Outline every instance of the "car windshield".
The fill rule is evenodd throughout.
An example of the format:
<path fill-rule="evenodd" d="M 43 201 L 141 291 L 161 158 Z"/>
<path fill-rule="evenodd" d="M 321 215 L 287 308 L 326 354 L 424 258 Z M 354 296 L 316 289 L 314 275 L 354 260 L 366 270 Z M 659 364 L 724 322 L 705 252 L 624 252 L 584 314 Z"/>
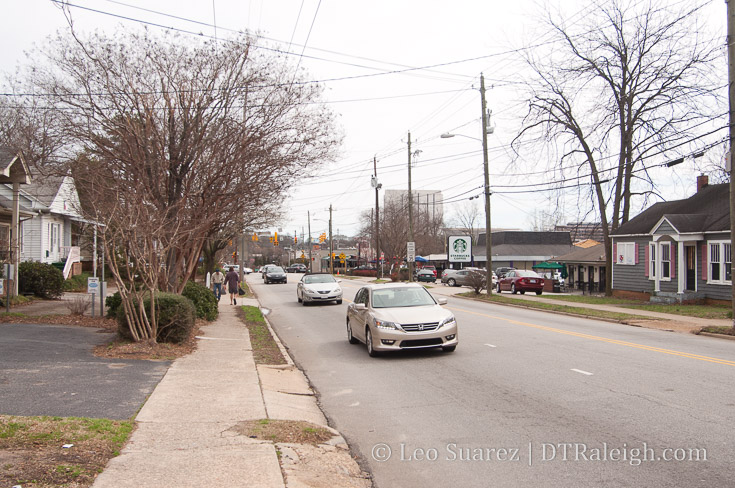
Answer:
<path fill-rule="evenodd" d="M 267 272 L 272 273 L 284 273 L 284 272 L 283 268 L 279 267 L 270 267 L 267 271 Z"/>
<path fill-rule="evenodd" d="M 410 288 L 392 288 L 373 290 L 372 297 L 373 308 L 413 307 L 418 306 L 435 305 L 435 302 L 429 293 L 423 288 L 414 287 Z"/>
<path fill-rule="evenodd" d="M 317 274 L 313 275 L 307 275 L 303 278 L 304 284 L 324 283 L 328 283 L 336 281 L 334 277 L 330 275 L 326 274 Z"/>

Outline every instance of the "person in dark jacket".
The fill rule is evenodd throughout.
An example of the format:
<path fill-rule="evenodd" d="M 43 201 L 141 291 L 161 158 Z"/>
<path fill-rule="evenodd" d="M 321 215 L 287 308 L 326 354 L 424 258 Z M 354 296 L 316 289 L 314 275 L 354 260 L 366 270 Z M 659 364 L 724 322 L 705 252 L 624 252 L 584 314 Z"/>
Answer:
<path fill-rule="evenodd" d="M 225 283 L 228 289 L 230 296 L 231 304 L 236 305 L 236 297 L 238 292 L 239 284 L 239 274 L 234 271 L 234 267 L 230 267 L 228 272 L 225 276 Z"/>

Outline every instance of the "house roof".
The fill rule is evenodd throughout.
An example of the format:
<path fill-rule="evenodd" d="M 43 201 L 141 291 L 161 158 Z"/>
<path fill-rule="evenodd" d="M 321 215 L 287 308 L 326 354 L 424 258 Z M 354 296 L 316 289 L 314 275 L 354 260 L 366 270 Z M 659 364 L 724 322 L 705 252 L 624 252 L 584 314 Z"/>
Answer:
<path fill-rule="evenodd" d="M 0 183 L 16 183 L 27 184 L 31 182 L 31 178 L 29 169 L 21 155 L 17 152 L 6 146 L 0 146 Z"/>
<path fill-rule="evenodd" d="M 44 176 L 35 178 L 31 183 L 23 188 L 23 191 L 37 200 L 44 206 L 49 207 L 53 202 L 58 193 L 61 186 L 66 176 Z"/>
<path fill-rule="evenodd" d="M 557 261 L 567 263 L 605 263 L 605 251 L 604 244 L 598 244 L 594 246 L 585 248 L 574 247 L 576 248 L 569 253 L 556 258 Z"/>
<path fill-rule="evenodd" d="M 687 199 L 656 203 L 611 233 L 615 236 L 648 234 L 653 231 L 655 226 L 664 218 L 680 233 L 699 233 L 709 231 L 726 231 L 730 230 L 729 213 L 729 184 L 708 185 Z"/>
<path fill-rule="evenodd" d="M 560 232 L 512 231 L 503 231 L 499 232 L 492 232 L 492 237 L 493 253 L 495 253 L 496 246 L 505 245 L 562 245 L 571 246 L 572 244 L 570 232 L 566 231 Z M 479 237 L 477 246 L 485 246 L 486 233 L 481 233 Z"/>

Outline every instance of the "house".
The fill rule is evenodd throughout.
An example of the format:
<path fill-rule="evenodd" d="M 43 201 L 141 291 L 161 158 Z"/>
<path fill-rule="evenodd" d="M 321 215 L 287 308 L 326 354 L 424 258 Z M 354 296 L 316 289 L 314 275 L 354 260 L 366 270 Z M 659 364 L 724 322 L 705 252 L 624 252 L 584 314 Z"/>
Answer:
<path fill-rule="evenodd" d="M 605 285 L 606 281 L 606 265 L 605 261 L 606 255 L 603 243 L 596 243 L 589 245 L 595 241 L 587 240 L 574 245 L 574 249 L 569 253 L 556 258 L 556 261 L 566 265 L 568 274 L 567 282 L 571 288 L 584 291 L 605 293 L 606 289 Z"/>
<path fill-rule="evenodd" d="M 80 239 L 80 226 L 84 221 L 78 212 L 79 198 L 73 180 L 70 176 L 47 176 L 36 178 L 22 189 L 19 196 L 20 230 L 20 261 L 34 261 L 52 263 L 65 261 L 74 247 L 78 247 Z M 0 214 L 7 211 L 7 207 L 12 191 L 11 185 L 0 185 Z M 2 234 L 2 223 L 0 223 L 0 237 Z"/>
<path fill-rule="evenodd" d="M 4 263 L 13 264 L 14 270 L 11 277 L 13 282 L 12 291 L 15 296 L 18 292 L 18 266 L 20 259 L 18 248 L 20 244 L 16 236 L 21 235 L 20 228 L 21 209 L 19 204 L 20 200 L 20 185 L 25 185 L 31 183 L 31 177 L 29 169 L 21 155 L 7 147 L 0 145 L 0 185 L 8 190 L 0 197 L 0 251 Z"/>
<path fill-rule="evenodd" d="M 519 269 L 532 269 L 533 265 L 568 253 L 573 249 L 570 232 L 549 232 L 503 231 L 492 233 L 492 268 L 502 267 L 513 267 Z M 484 255 L 486 234 L 481 234 L 475 247 L 475 262 L 483 266 L 486 261 L 486 256 L 476 256 L 480 252 Z"/>
<path fill-rule="evenodd" d="M 730 302 L 732 294 L 729 195 L 729 184 L 709 185 L 706 175 L 697 178 L 697 193 L 686 199 L 657 203 L 621 226 L 612 233 L 613 252 L 612 287 L 614 296 L 642 298 L 660 302 L 715 301 Z"/>

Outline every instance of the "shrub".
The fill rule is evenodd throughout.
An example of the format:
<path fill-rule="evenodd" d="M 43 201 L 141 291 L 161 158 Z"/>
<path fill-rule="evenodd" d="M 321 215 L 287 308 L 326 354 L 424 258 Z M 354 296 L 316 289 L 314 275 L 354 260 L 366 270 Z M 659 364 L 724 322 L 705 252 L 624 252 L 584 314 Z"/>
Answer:
<path fill-rule="evenodd" d="M 62 295 L 64 282 L 63 273 L 52 265 L 38 262 L 29 261 L 20 263 L 18 270 L 19 292 L 23 294 L 33 294 L 42 298 L 58 298 Z"/>
<path fill-rule="evenodd" d="M 80 316 L 84 315 L 91 306 L 91 302 L 88 296 L 77 296 L 72 300 L 67 303 L 67 307 L 70 311 L 72 315 Z"/>
<path fill-rule="evenodd" d="M 487 286 L 487 273 L 482 271 L 476 270 L 470 270 L 468 276 L 467 285 L 473 289 L 475 294 L 480 294 Z"/>
<path fill-rule="evenodd" d="M 190 299 L 177 294 L 158 292 L 156 298 L 158 325 L 157 342 L 163 343 L 167 342 L 178 343 L 185 341 L 190 335 L 195 326 L 196 310 Z M 133 340 L 123 308 L 118 306 L 117 314 L 118 326 L 118 335 L 129 340 Z M 150 297 L 145 297 L 144 302 L 147 312 L 150 308 Z"/>
<path fill-rule="evenodd" d="M 395 282 L 400 281 L 408 281 L 409 277 L 409 273 L 407 268 L 400 268 L 400 270 L 398 270 L 394 268 L 390 275 L 391 281 Z"/>
<path fill-rule="evenodd" d="M 117 317 L 117 312 L 120 307 L 122 303 L 122 299 L 119 292 L 115 292 L 114 294 L 106 297 L 105 300 L 105 304 L 108 309 L 107 316 L 109 318 L 113 318 Z"/>
<path fill-rule="evenodd" d="M 197 317 L 205 319 L 208 321 L 214 321 L 218 315 L 218 304 L 213 292 L 203 285 L 189 280 L 185 286 L 182 295 L 192 301 L 195 307 Z"/>
<path fill-rule="evenodd" d="M 370 270 L 364 269 L 360 270 L 354 269 L 350 271 L 350 274 L 354 276 L 373 277 L 377 277 L 377 270 Z"/>

